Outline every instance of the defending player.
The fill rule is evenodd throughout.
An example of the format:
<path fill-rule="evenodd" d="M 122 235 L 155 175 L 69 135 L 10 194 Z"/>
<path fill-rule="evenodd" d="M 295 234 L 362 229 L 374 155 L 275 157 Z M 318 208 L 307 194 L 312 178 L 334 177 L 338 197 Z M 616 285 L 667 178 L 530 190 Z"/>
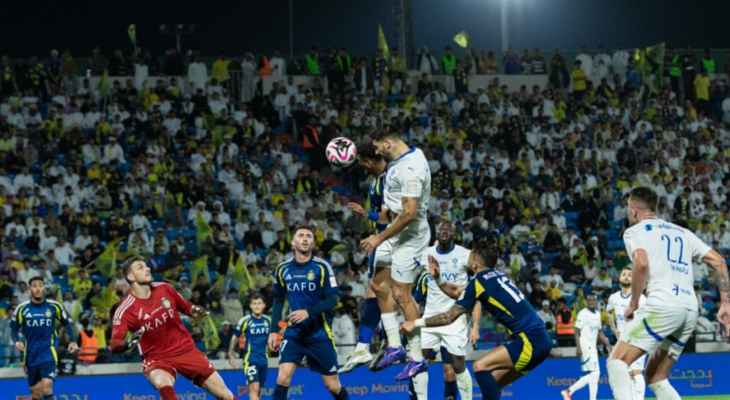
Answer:
<path fill-rule="evenodd" d="M 427 249 L 427 254 L 429 258 L 429 273 L 427 298 L 423 317 L 427 318 L 449 310 L 464 291 L 469 281 L 469 263 L 470 251 L 465 248 L 454 243 L 454 225 L 449 221 L 442 221 L 437 228 L 438 244 Z M 469 327 L 466 315 L 462 315 L 449 325 L 439 327 L 423 328 L 421 332 L 421 339 L 424 357 L 428 360 L 434 360 L 437 352 L 441 347 L 446 350 L 448 363 L 443 364 L 452 367 L 461 400 L 470 400 L 472 396 L 472 379 L 469 372 L 466 368 L 465 358 L 469 341 Z M 479 321 L 479 315 L 474 315 L 472 320 Z M 455 394 L 447 393 L 447 397 L 455 398 Z M 481 308 L 477 306 L 474 311 L 479 313 Z M 478 321 L 474 326 L 478 330 Z"/>
<path fill-rule="evenodd" d="M 631 291 L 632 271 L 630 266 L 626 266 L 621 272 L 619 278 L 620 290 L 614 293 L 609 297 L 606 310 L 609 312 L 609 322 L 616 338 L 621 338 L 621 333 L 625 330 L 626 322 L 624 312 L 630 303 L 631 295 Z M 645 392 L 645 380 L 643 374 L 646 358 L 646 354 L 636 360 L 630 367 L 630 375 L 632 379 L 632 386 L 633 400 L 643 400 Z M 639 309 L 646 303 L 646 297 L 642 294 L 639 301 Z"/>
<path fill-rule="evenodd" d="M 368 274 L 370 282 L 362 311 L 357 345 L 339 372 L 342 373 L 350 371 L 359 365 L 370 363 L 375 357 L 370 353 L 370 343 L 374 332 L 380 322 L 381 309 L 387 312 L 394 312 L 396 306 L 390 291 L 389 279 L 390 255 L 390 242 L 384 242 L 370 253 L 368 259 L 369 265 Z M 382 232 L 388 225 L 384 222 L 388 219 L 382 209 L 386 164 L 382 156 L 376 154 L 374 146 L 370 143 L 364 143 L 358 147 L 358 160 L 359 166 L 366 170 L 372 178 L 368 193 L 370 208 L 367 213 L 361 205 L 356 203 L 347 204 L 354 212 L 367 217 L 373 226 L 374 232 Z M 378 288 L 377 297 L 374 288 Z"/>
<path fill-rule="evenodd" d="M 653 190 L 645 187 L 639 187 L 632 190 L 629 197 L 627 210 L 630 227 L 624 233 L 623 237 L 627 252 L 633 264 L 630 302 L 623 313 L 628 322 L 607 364 L 609 380 L 614 396 L 617 400 L 632 400 L 632 386 L 629 366 L 646 353 L 650 355 L 645 374 L 649 384 L 659 400 L 681 398 L 668 380 L 669 373 L 695 328 L 698 315 L 698 305 L 693 286 L 693 258 L 697 257 L 714 269 L 721 300 L 717 319 L 725 326 L 726 333 L 730 327 L 730 283 L 724 258 L 700 239 L 690 230 L 658 218 L 656 214 L 657 196 Z M 648 295 L 646 304 L 639 309 L 639 299 L 646 285 Z"/>
<path fill-rule="evenodd" d="M 255 293 L 249 297 L 250 314 L 243 317 L 237 323 L 229 345 L 228 356 L 229 362 L 234 368 L 235 350 L 236 345 L 240 343 L 241 348 L 244 349 L 243 362 L 243 371 L 247 379 L 249 400 L 259 400 L 261 396 L 261 390 L 265 385 L 268 368 L 267 347 L 267 340 L 271 330 L 271 318 L 263 314 L 266 307 L 264 297 L 259 293 Z"/>
<path fill-rule="evenodd" d="M 195 384 L 205 389 L 216 398 L 222 400 L 234 400 L 233 395 L 205 355 L 196 348 L 191 335 L 182 323 L 180 312 L 197 318 L 206 314 L 205 310 L 188 302 L 170 284 L 153 282 L 150 269 L 142 257 L 132 257 L 123 264 L 124 276 L 131 286 L 129 294 L 121 301 L 113 317 L 112 336 L 110 344 L 112 351 L 123 351 L 136 344 L 143 358 L 143 373 L 150 382 L 159 392 L 162 400 L 177 400 L 174 386 L 177 372 L 191 380 Z M 132 333 L 132 340 L 127 340 L 128 333 Z"/>
<path fill-rule="evenodd" d="M 24 353 L 24 367 L 31 392 L 32 399 L 53 399 L 53 382 L 57 374 L 58 357 L 55 348 L 58 344 L 58 328 L 63 324 L 70 339 L 67 351 L 74 353 L 78 351 L 77 334 L 73 322 L 61 304 L 53 300 L 45 299 L 45 284 L 42 277 L 34 277 L 29 280 L 31 299 L 18 305 L 11 321 L 11 334 L 17 350 Z"/>
<path fill-rule="evenodd" d="M 386 132 L 377 136 L 373 141 L 376 151 L 389 162 L 384 187 L 384 208 L 388 211 L 391 222 L 384 231 L 370 236 L 361 242 L 361 247 L 370 253 L 388 240 L 392 248 L 391 257 L 390 286 L 392 295 L 407 320 L 414 321 L 419 317 L 419 309 L 412 296 L 412 288 L 422 268 L 422 260 L 430 239 L 430 230 L 427 218 L 431 188 L 431 175 L 427 159 L 421 150 L 407 145 L 396 133 Z M 388 345 L 378 367 L 382 368 L 404 360 L 406 354 L 402 346 L 395 310 L 391 311 L 381 308 L 382 323 L 387 337 Z M 427 368 L 421 352 L 419 336 L 417 330 L 408 341 L 410 361 L 397 377 L 402 379 L 415 376 Z M 423 385 L 417 377 L 414 382 L 417 391 L 423 390 Z M 383 295 L 377 292 L 381 289 L 375 288 L 379 298 Z"/>
<path fill-rule="evenodd" d="M 597 307 L 597 299 L 595 295 L 588 295 L 586 298 L 586 307 L 580 310 L 577 316 L 575 324 L 575 338 L 578 358 L 581 360 L 581 369 L 585 374 L 566 390 L 560 391 L 564 400 L 570 400 L 573 393 L 587 385 L 589 389 L 589 400 L 596 400 L 600 375 L 600 371 L 597 344 L 599 339 L 607 346 L 609 346 L 609 341 L 601 331 L 602 326 L 600 310 Z"/>
<path fill-rule="evenodd" d="M 327 262 L 313 255 L 315 243 L 313 229 L 303 226 L 295 229 L 292 241 L 293 256 L 276 267 L 273 286 L 274 298 L 272 317 L 272 331 L 268 339 L 268 346 L 274 352 L 280 352 L 279 367 L 276 386 L 273 396 L 273 400 L 285 400 L 292 379 L 298 365 L 306 358 L 310 369 L 320 374 L 326 387 L 336 400 L 348 399 L 348 393 L 341 384 L 338 376 L 337 355 L 331 328 L 332 313 L 338 301 L 337 284 L 333 270 Z M 282 342 L 279 328 L 285 299 L 289 305 L 288 325 Z"/>
<path fill-rule="evenodd" d="M 457 301 L 448 311 L 429 317 L 403 323 L 403 331 L 410 332 L 419 327 L 435 327 L 449 325 L 474 308 L 477 302 L 499 322 L 505 326 L 512 335 L 512 340 L 506 344 L 495 348 L 473 364 L 476 379 L 480 387 L 483 398 L 489 400 L 498 400 L 503 387 L 514 381 L 539 365 L 549 355 L 551 343 L 544 324 L 521 292 L 506 275 L 494 269 L 497 261 L 499 250 L 492 241 L 480 243 L 471 251 L 469 263 L 471 269 L 478 272 L 465 289 L 463 298 Z"/>

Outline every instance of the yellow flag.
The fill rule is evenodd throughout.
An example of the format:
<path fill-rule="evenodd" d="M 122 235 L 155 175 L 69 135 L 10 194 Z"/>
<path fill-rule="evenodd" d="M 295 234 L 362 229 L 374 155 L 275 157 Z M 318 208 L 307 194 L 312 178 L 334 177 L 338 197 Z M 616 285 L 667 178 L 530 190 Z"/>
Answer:
<path fill-rule="evenodd" d="M 208 256 L 202 256 L 193 261 L 190 269 L 191 275 L 191 284 L 194 285 L 196 284 L 198 276 L 202 274 L 206 277 L 207 281 L 210 282 L 210 278 L 208 266 Z"/>
<path fill-rule="evenodd" d="M 382 25 L 378 24 L 378 48 L 382 53 L 385 59 L 388 60 L 390 59 L 390 52 L 388 44 L 383 30 Z"/>
<path fill-rule="evenodd" d="M 455 35 L 453 39 L 456 44 L 463 48 L 467 48 L 468 47 L 470 42 L 470 38 L 469 34 L 465 31 L 461 31 Z"/>
<path fill-rule="evenodd" d="M 104 250 L 98 257 L 95 262 L 97 268 L 101 274 L 110 279 L 114 274 L 114 270 L 116 269 L 116 262 L 119 242 L 121 241 L 121 237 L 117 239 L 115 239 L 108 243 Z"/>
<path fill-rule="evenodd" d="M 209 351 L 217 349 L 220 344 L 220 339 L 217 328 L 211 316 L 209 314 L 205 319 L 201 321 L 201 328 L 203 335 L 203 340 L 207 350 Z"/>
<path fill-rule="evenodd" d="M 101 79 L 99 80 L 98 87 L 99 92 L 101 96 L 105 98 L 109 96 L 110 94 L 112 85 L 109 76 L 108 70 L 104 69 Z"/>
<path fill-rule="evenodd" d="M 232 278 L 240 284 L 239 289 L 239 293 L 245 293 L 254 286 L 254 283 L 251 276 L 245 263 L 244 257 L 240 253 L 234 265 L 233 260 L 233 255 L 231 255 L 229 263 L 229 269 L 231 270 L 231 274 Z"/>
<path fill-rule="evenodd" d="M 207 222 L 206 222 L 202 216 L 199 212 L 196 216 L 196 238 L 199 246 L 203 242 L 209 237 L 211 233 L 211 229 Z"/>

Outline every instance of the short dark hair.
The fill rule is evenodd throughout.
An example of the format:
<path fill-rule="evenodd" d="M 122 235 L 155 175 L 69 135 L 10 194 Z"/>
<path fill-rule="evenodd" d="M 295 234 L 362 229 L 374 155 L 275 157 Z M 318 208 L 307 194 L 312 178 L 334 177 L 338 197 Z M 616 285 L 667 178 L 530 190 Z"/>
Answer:
<path fill-rule="evenodd" d="M 476 243 L 473 250 L 477 255 L 483 259 L 485 263 L 488 268 L 493 268 L 496 266 L 499 255 L 499 249 L 496 242 L 493 240 L 486 239 Z"/>
<path fill-rule="evenodd" d="M 658 201 L 658 197 L 655 191 L 650 188 L 643 186 L 637 187 L 631 190 L 630 194 L 630 198 L 635 201 L 643 203 L 647 209 L 651 211 L 655 211 L 657 206 Z"/>
<path fill-rule="evenodd" d="M 372 139 L 374 141 L 381 141 L 387 139 L 394 139 L 403 140 L 400 133 L 398 131 L 383 129 L 377 131 L 373 134 Z"/>
<path fill-rule="evenodd" d="M 309 225 L 305 224 L 300 224 L 302 225 L 297 225 L 292 232 L 294 234 L 300 230 L 309 230 L 313 235 L 315 231 L 313 227 Z"/>
<path fill-rule="evenodd" d="M 134 255 L 129 257 L 123 261 L 122 266 L 122 270 L 125 278 L 126 280 L 126 277 L 129 273 L 133 264 L 138 261 L 145 261 L 144 257 L 138 255 Z"/>
<path fill-rule="evenodd" d="M 263 294 L 257 291 L 255 292 L 253 292 L 249 297 L 249 304 L 255 300 L 259 299 L 262 301 L 266 304 L 266 300 Z"/>
<path fill-rule="evenodd" d="M 358 152 L 358 156 L 364 159 L 375 161 L 379 161 L 383 159 L 381 155 L 376 153 L 376 148 L 371 142 L 367 141 L 357 145 Z"/>
<path fill-rule="evenodd" d="M 34 281 L 39 281 L 45 284 L 44 279 L 42 276 L 34 276 L 28 280 L 28 286 L 31 286 Z"/>

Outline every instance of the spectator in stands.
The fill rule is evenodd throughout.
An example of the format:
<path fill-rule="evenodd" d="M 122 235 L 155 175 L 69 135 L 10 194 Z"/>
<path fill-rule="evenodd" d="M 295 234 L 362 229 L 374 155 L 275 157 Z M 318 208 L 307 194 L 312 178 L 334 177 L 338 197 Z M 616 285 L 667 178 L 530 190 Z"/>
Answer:
<path fill-rule="evenodd" d="M 550 308 L 551 304 L 549 300 L 543 300 L 541 303 L 541 308 L 537 311 L 538 316 L 542 319 L 545 324 L 548 331 L 555 331 L 556 321 L 555 316 Z"/>

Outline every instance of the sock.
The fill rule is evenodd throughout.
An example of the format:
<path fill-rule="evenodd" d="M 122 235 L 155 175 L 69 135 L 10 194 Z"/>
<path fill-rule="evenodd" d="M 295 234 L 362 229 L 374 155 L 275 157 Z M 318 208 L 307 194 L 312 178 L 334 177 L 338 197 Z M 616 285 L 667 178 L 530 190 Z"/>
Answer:
<path fill-rule="evenodd" d="M 398 315 L 394 312 L 389 313 L 382 313 L 381 316 L 382 321 L 384 330 L 385 331 L 389 347 L 401 347 L 402 345 L 400 334 L 400 328 L 396 316 Z"/>
<path fill-rule="evenodd" d="M 457 384 L 461 400 L 472 400 L 473 386 L 472 378 L 468 369 L 466 369 L 461 373 L 456 375 L 456 386 Z"/>
<path fill-rule="evenodd" d="M 359 332 L 358 344 L 363 343 L 368 344 L 370 343 L 375 329 L 380 321 L 380 312 L 376 298 L 367 298 L 364 303 Z"/>
<path fill-rule="evenodd" d="M 643 373 L 633 376 L 632 388 L 633 394 L 633 400 L 644 400 L 645 390 L 646 385 L 645 380 Z"/>
<path fill-rule="evenodd" d="M 332 393 L 334 399 L 337 400 L 346 400 L 350 397 L 348 397 L 348 393 L 344 386 L 341 386 L 339 393 L 335 394 L 336 393 Z"/>
<path fill-rule="evenodd" d="M 456 400 L 456 398 L 458 391 L 457 382 L 455 381 L 445 381 L 444 384 L 444 399 L 447 400 Z"/>
<path fill-rule="evenodd" d="M 413 378 L 412 378 L 410 379 L 409 380 L 409 387 L 408 392 L 409 396 L 409 400 L 417 400 L 417 397 L 415 391 L 413 382 Z"/>
<path fill-rule="evenodd" d="M 499 400 L 501 395 L 501 389 L 492 375 L 490 371 L 476 371 L 475 374 L 475 378 L 480 388 L 482 394 L 482 398 L 486 400 Z"/>
<path fill-rule="evenodd" d="M 414 391 L 418 400 L 426 400 L 428 393 L 428 372 L 422 372 L 412 377 Z"/>
<path fill-rule="evenodd" d="M 629 366 L 624 361 L 616 359 L 609 359 L 607 366 L 609 381 L 615 400 L 632 400 L 632 387 L 631 378 L 629 372 Z"/>
<path fill-rule="evenodd" d="M 657 400 L 681 400 L 681 398 L 677 392 L 672 386 L 668 380 L 664 378 L 664 380 L 648 385 L 654 391 Z"/>
<path fill-rule="evenodd" d="M 159 392 L 160 394 L 161 400 L 177 400 L 176 392 L 172 386 L 165 386 L 161 388 L 160 388 Z"/>
<path fill-rule="evenodd" d="M 408 346 L 407 344 L 408 355 L 411 360 L 418 362 L 424 360 L 423 356 L 421 344 L 420 327 L 410 336 L 408 338 Z"/>
<path fill-rule="evenodd" d="M 289 388 L 289 387 L 277 384 L 274 391 L 272 399 L 275 400 L 286 400 Z"/>
<path fill-rule="evenodd" d="M 592 371 L 583 376 L 567 389 L 571 395 L 582 388 L 587 385 L 589 386 L 590 399 L 595 400 L 595 396 L 594 393 L 597 393 L 597 388 L 598 382 L 600 375 L 598 371 Z"/>

